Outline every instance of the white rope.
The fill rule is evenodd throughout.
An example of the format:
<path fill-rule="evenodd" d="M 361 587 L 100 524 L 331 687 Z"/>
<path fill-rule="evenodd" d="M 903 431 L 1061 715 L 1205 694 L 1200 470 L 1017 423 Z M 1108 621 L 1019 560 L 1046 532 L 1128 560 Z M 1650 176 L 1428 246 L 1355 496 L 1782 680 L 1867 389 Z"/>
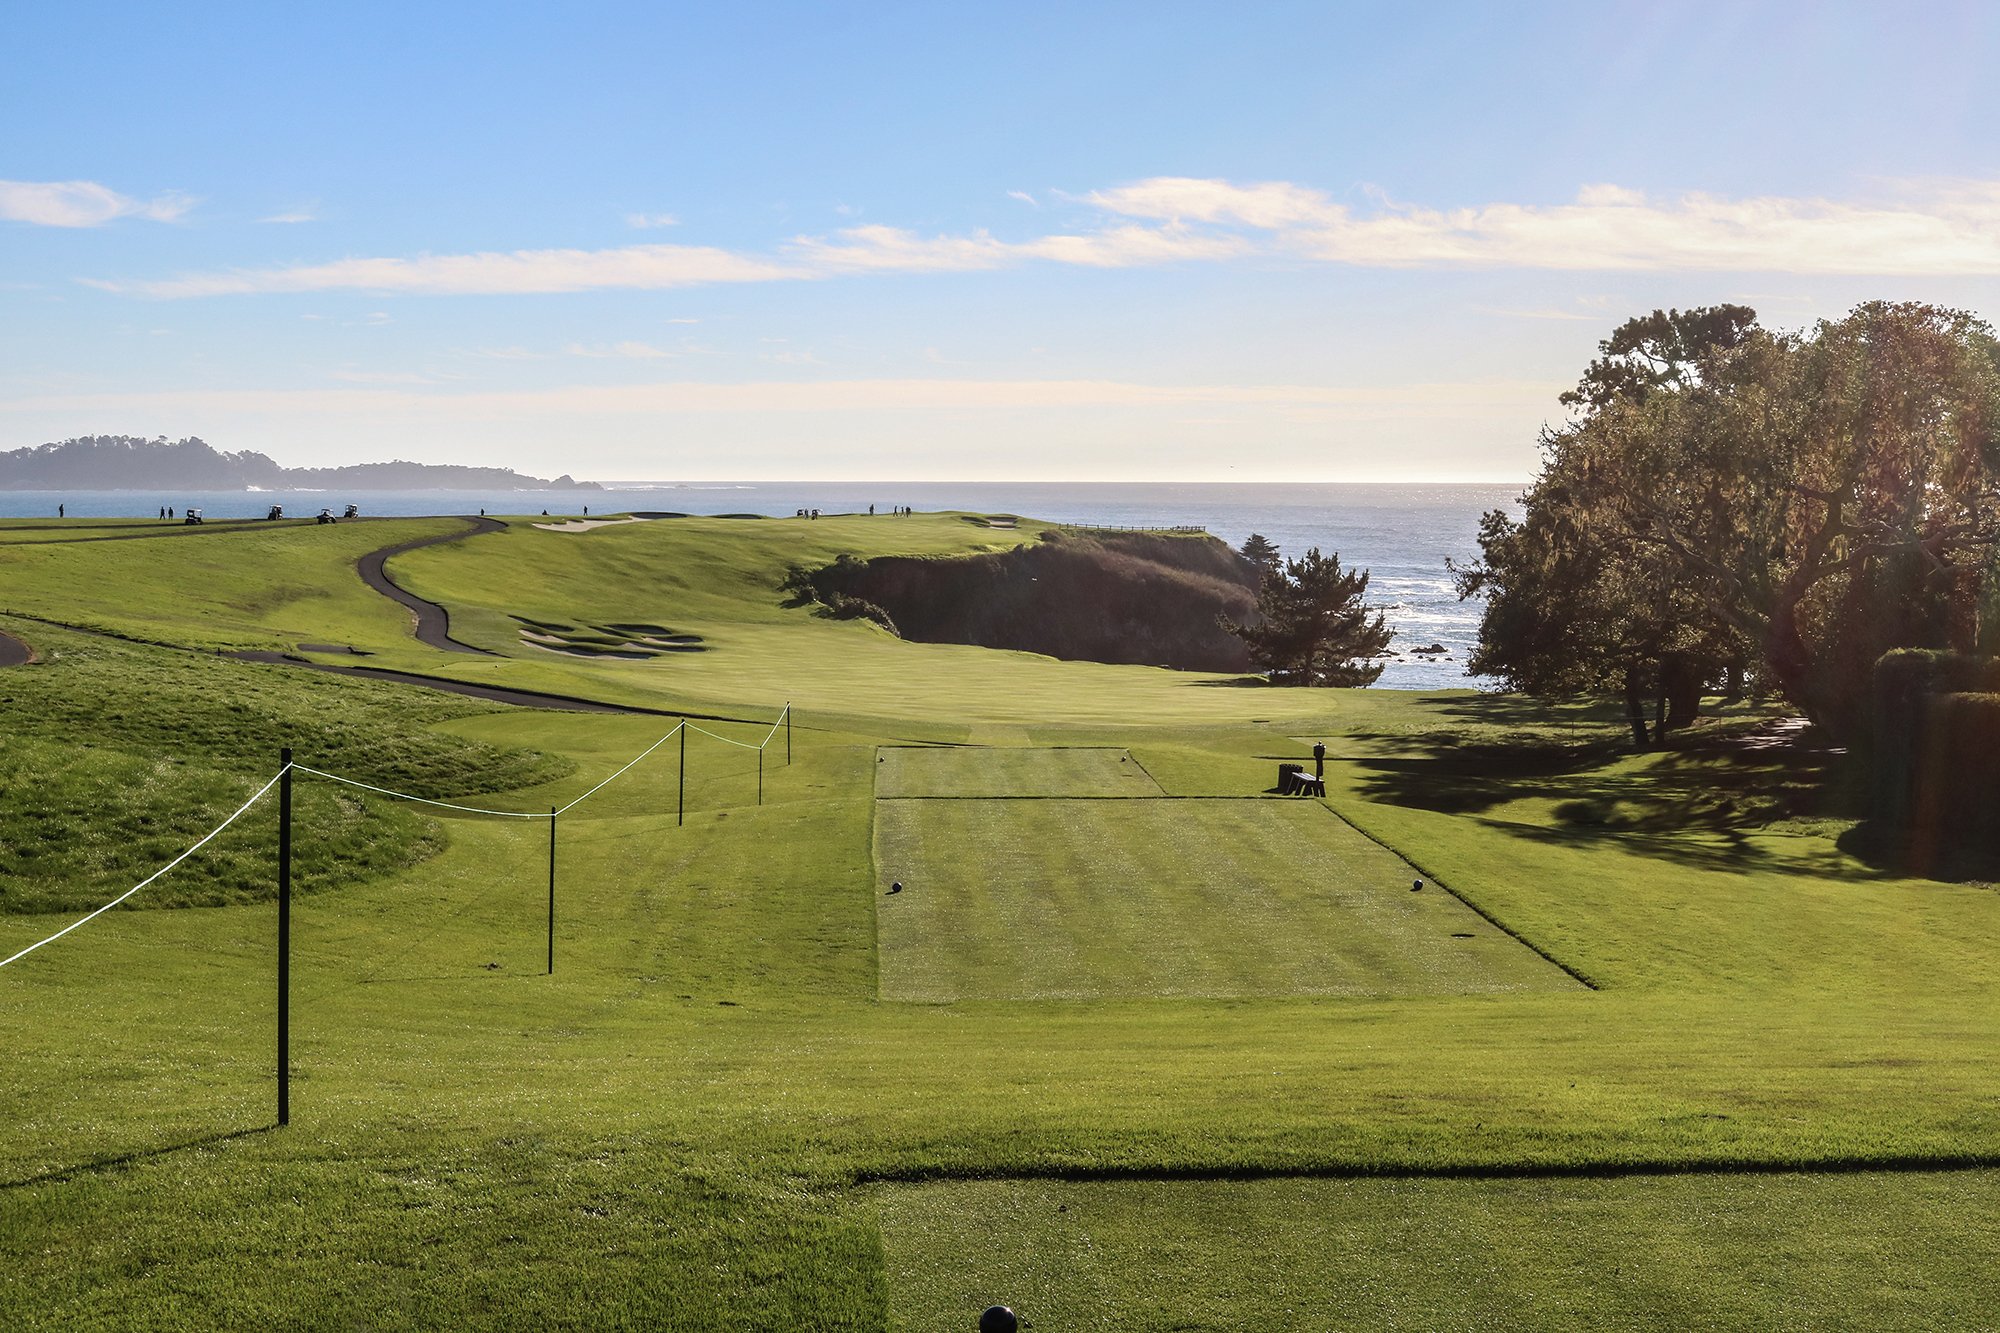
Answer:
<path fill-rule="evenodd" d="M 764 748 L 760 745 L 754 745 L 743 742 L 709 731 L 704 728 L 690 723 L 688 729 L 695 732 L 737 747 L 755 751 Z"/>
<path fill-rule="evenodd" d="M 773 724 L 763 743 L 757 748 L 761 749 L 768 747 L 777 734 L 779 728 L 783 726 L 792 706 L 788 702 L 777 719 Z"/>
<path fill-rule="evenodd" d="M 762 743 L 754 746 L 693 725 L 685 719 L 620 768 L 576 798 L 549 814 L 494 810 L 415 796 L 294 763 L 285 766 L 245 803 L 201 839 L 137 885 L 63 929 L 0 961 L 1 968 L 62 937 L 129 899 L 192 856 L 245 813 L 283 778 L 286 771 L 304 773 L 387 796 L 465 813 L 520 819 L 551 819 L 581 803 L 639 763 L 679 733 L 688 729 L 728 744 L 760 752 L 771 743 L 791 710 L 788 702 Z"/>
<path fill-rule="evenodd" d="M 529 819 L 550 818 L 547 814 L 485 809 L 425 798 L 377 786 L 302 765 L 295 765 L 296 771 L 321 777 L 340 783 L 401 799 L 472 814 Z"/>
<path fill-rule="evenodd" d="M 689 725 L 684 719 L 636 757 L 578 797 L 560 808 L 557 813 L 565 812 L 617 778 L 644 759 Z"/>
<path fill-rule="evenodd" d="M 285 769 L 275 776 L 225 820 L 185 851 L 138 884 L 70 925 L 0 961 L 0 967 L 4 967 L 85 924 L 122 903 L 179 865 L 212 840 L 270 791 L 284 775 Z"/>

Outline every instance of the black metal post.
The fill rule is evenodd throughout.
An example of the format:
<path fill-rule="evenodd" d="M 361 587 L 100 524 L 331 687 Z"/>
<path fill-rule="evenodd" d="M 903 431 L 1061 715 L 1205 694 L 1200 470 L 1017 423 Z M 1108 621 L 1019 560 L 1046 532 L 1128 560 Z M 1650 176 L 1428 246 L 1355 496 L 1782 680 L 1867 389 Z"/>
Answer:
<path fill-rule="evenodd" d="M 555 913 L 556 859 L 556 845 L 557 809 L 552 806 L 550 814 L 548 884 L 547 975 L 553 975 Z"/>
<path fill-rule="evenodd" d="M 687 731 L 685 718 L 680 726 L 679 757 L 679 773 L 677 803 L 677 827 L 684 825 L 685 794 L 686 742 Z"/>
<path fill-rule="evenodd" d="M 292 752 L 289 747 L 281 749 L 281 762 L 278 859 L 279 865 L 278 976 L 277 1120 L 280 1127 L 289 1124 L 289 1009 L 292 799 L 293 791 Z"/>
<path fill-rule="evenodd" d="M 763 784 L 764 766 L 763 761 L 764 747 L 760 746 L 757 751 L 758 774 L 757 803 L 760 807 L 763 803 Z"/>
<path fill-rule="evenodd" d="M 784 719 L 787 745 L 786 756 L 786 766 L 790 765 L 792 761 L 792 723 L 791 704 L 789 700 L 785 707 Z"/>

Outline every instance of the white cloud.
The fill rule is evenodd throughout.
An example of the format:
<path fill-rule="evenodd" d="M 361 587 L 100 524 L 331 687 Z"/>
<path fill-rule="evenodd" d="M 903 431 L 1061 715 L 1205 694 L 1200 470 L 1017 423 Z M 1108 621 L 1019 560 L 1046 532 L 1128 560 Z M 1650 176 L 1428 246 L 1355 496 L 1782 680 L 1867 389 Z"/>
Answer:
<path fill-rule="evenodd" d="M 257 219 L 260 224 L 298 224 L 314 222 L 319 220 L 317 205 L 307 205 Z"/>
<path fill-rule="evenodd" d="M 626 214 L 627 225 L 635 229 L 647 229 L 679 226 L 679 217 L 670 213 L 645 213 L 635 212 Z"/>
<path fill-rule="evenodd" d="M 1570 205 L 1498 203 L 1446 210 L 1382 203 L 1374 213 L 1360 214 L 1320 192 L 1281 182 L 1241 186 L 1216 180 L 1161 178 L 1091 195 L 1090 201 L 1120 215 L 1233 224 L 1265 233 L 1277 248 L 1311 259 L 1358 267 L 1669 271 L 1755 271 L 1803 274 L 1924 275 L 2000 274 L 2000 182 L 1957 182 L 1874 205 L 1813 198 L 1759 197 L 1731 199 L 1698 192 L 1656 200 L 1639 191 L 1604 183 L 1584 186 Z"/>
<path fill-rule="evenodd" d="M 349 289 L 410 294 L 538 294 L 610 289 L 653 289 L 807 276 L 784 264 L 707 247 L 643 245 L 596 251 L 570 249 L 419 256 L 414 258 L 354 258 L 316 265 L 224 271 L 155 281 L 130 282 L 85 280 L 105 290 L 164 298 Z"/>
<path fill-rule="evenodd" d="M 1006 196 L 1034 207 L 1041 206 L 1031 193 L 1018 190 L 1007 190 Z"/>
<path fill-rule="evenodd" d="M 1255 228 L 1274 230 L 1326 218 L 1342 211 L 1321 191 L 1283 182 L 1237 185 L 1222 180 L 1162 176 L 1085 196 L 1085 201 L 1119 215 L 1165 220 L 1238 223 Z"/>
<path fill-rule="evenodd" d="M 0 180 L 0 219 L 25 222 L 38 225 L 76 228 L 98 226 L 121 217 L 134 216 L 159 221 L 175 221 L 193 207 L 195 200 L 180 193 L 168 193 L 149 201 L 130 198 L 98 183 L 86 181 L 30 182 Z"/>
<path fill-rule="evenodd" d="M 382 371 L 361 371 L 343 370 L 330 372 L 328 377 L 347 383 L 367 385 L 431 385 L 445 383 L 452 377 L 448 377 L 416 372 Z"/>
<path fill-rule="evenodd" d="M 656 360 L 676 358 L 680 353 L 632 340 L 627 340 L 606 346 L 593 347 L 575 343 L 569 345 L 564 349 L 568 355 L 587 358 Z"/>
<path fill-rule="evenodd" d="M 1021 242 L 1003 241 L 982 230 L 967 236 L 922 237 L 908 230 L 874 225 L 841 231 L 835 239 L 799 238 L 787 251 L 806 269 L 822 273 L 866 271 L 964 271 L 999 268 L 1034 259 L 1092 267 L 1125 267 L 1182 260 L 1223 258 L 1244 253 L 1252 247 L 1246 238 L 1224 234 L 1201 234 L 1171 224 L 1164 227 L 1116 226 L 1088 233 L 1048 236 Z"/>
<path fill-rule="evenodd" d="M 1783 197 L 1726 198 L 1697 192 L 1661 199 L 1616 184 L 1586 184 L 1570 203 L 1548 205 L 1502 202 L 1447 209 L 1402 204 L 1374 191 L 1365 210 L 1338 202 L 1323 191 L 1287 182 L 1235 183 L 1218 179 L 1160 177 L 1095 192 L 1074 201 L 1099 211 L 1096 225 L 1022 239 L 1003 239 L 986 230 L 931 236 L 888 225 L 865 225 L 793 240 L 770 255 L 699 246 L 656 245 L 346 259 L 292 267 L 232 270 L 141 281 L 84 280 L 105 290 L 162 298 L 339 290 L 413 294 L 532 294 L 811 280 L 874 273 L 935 273 L 992 270 L 1039 262 L 1082 267 L 1121 268 L 1254 257 L 1355 267 L 1959 276 L 2000 274 L 2000 181 L 1895 186 L 1883 203 Z"/>

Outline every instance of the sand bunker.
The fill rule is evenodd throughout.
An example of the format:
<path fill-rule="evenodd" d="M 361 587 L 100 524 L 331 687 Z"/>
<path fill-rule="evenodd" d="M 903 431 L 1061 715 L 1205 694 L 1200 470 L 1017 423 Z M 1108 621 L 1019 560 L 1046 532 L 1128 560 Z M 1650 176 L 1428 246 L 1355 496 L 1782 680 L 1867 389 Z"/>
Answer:
<path fill-rule="evenodd" d="M 706 651 L 700 636 L 676 632 L 668 627 L 649 623 L 619 622 L 582 626 L 513 616 L 520 625 L 519 634 L 522 643 L 544 650 L 579 657 L 601 659 L 643 660 L 667 654 Z"/>
<path fill-rule="evenodd" d="M 613 519 L 578 519 L 557 523 L 536 523 L 532 525 L 538 529 L 559 532 L 583 532 L 594 528 L 649 521 L 639 517 L 625 517 Z"/>

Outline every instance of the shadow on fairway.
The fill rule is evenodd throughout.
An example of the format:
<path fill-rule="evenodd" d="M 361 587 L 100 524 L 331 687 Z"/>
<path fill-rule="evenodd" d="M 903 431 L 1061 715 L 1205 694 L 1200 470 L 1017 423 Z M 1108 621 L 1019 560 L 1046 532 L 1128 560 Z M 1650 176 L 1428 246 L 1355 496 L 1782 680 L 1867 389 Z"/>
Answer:
<path fill-rule="evenodd" d="M 1862 880 L 1891 871 L 1885 859 L 1864 855 L 1849 837 L 1820 854 L 1765 845 L 1756 836 L 1790 820 L 1850 820 L 1857 815 L 1838 753 L 1817 749 L 1745 744 L 1752 720 L 1715 720 L 1675 738 L 1670 749 L 1642 757 L 1603 723 L 1617 719 L 1600 705 L 1594 717 L 1577 716 L 1596 725 L 1573 740 L 1548 723 L 1528 728 L 1542 706 L 1501 696 L 1456 701 L 1443 710 L 1464 722 L 1464 730 L 1356 736 L 1391 747 L 1399 753 L 1355 759 L 1362 793 L 1371 801 L 1484 819 L 1488 826 L 1527 840 L 1583 848 L 1601 844 L 1632 854 L 1706 869 L 1751 870 Z M 1850 856 L 1864 860 L 1875 873 L 1858 871 Z"/>
<path fill-rule="evenodd" d="M 59 1167 L 31 1176 L 0 1181 L 0 1190 L 16 1189 L 66 1181 L 77 1176 L 118 1170 L 171 1156 L 181 1152 L 211 1147 L 232 1141 L 261 1136 L 280 1128 L 275 1123 L 250 1128 L 207 1134 L 180 1142 L 147 1149 L 99 1157 L 68 1166 Z"/>

